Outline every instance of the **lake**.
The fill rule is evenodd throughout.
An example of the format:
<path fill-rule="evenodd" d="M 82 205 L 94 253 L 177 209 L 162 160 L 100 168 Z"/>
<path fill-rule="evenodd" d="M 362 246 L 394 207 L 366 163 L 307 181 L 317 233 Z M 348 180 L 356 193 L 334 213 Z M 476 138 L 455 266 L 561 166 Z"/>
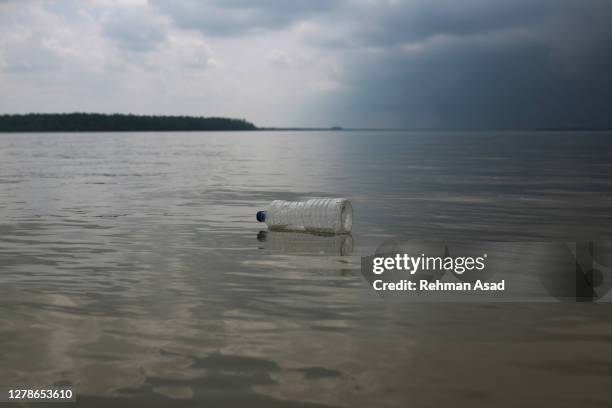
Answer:
<path fill-rule="evenodd" d="M 0 134 L 0 386 L 72 386 L 77 396 L 77 405 L 131 407 L 139 403 L 147 406 L 274 407 L 519 406 L 592 407 L 612 405 L 612 304 L 458 303 L 400 304 L 382 299 L 368 286 L 360 272 L 360 257 L 369 255 L 386 240 L 398 238 L 516 241 L 599 239 L 612 237 L 612 132 L 426 132 L 304 132 Z M 354 205 L 354 228 L 349 242 L 345 238 L 269 232 L 254 217 L 272 199 L 300 199 L 319 196 L 348 197 Z"/>

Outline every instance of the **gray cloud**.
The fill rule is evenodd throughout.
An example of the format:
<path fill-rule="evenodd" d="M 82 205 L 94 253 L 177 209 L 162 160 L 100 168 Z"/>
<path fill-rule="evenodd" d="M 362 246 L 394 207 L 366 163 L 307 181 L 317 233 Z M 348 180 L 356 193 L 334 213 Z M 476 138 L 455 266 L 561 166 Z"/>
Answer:
<path fill-rule="evenodd" d="M 363 29 L 357 34 L 366 44 L 381 45 L 391 45 L 405 42 L 422 40 L 437 35 L 457 36 L 500 31 L 513 28 L 528 27 L 541 21 L 553 12 L 562 0 L 520 0 L 506 1 L 464 0 L 460 2 L 449 0 L 428 1 L 424 0 L 403 1 L 396 4 L 384 3 L 358 8 L 355 16 L 363 22 Z"/>
<path fill-rule="evenodd" d="M 172 17 L 177 25 L 184 28 L 197 29 L 208 35 L 219 36 L 234 36 L 264 30 L 276 30 L 284 28 L 296 22 L 322 14 L 332 12 L 340 4 L 342 0 L 262 0 L 258 1 L 240 0 L 214 0 L 210 1 L 192 0 L 150 0 L 158 9 Z"/>
<path fill-rule="evenodd" d="M 56 54 L 50 51 L 41 45 L 40 39 L 36 38 L 28 38 L 16 46 L 8 48 L 2 53 L 0 61 L 0 70 L 10 74 L 34 74 L 50 72 L 60 67 L 61 61 Z"/>
<path fill-rule="evenodd" d="M 125 7 L 112 12 L 103 19 L 103 30 L 105 35 L 117 42 L 119 46 L 127 50 L 137 52 L 149 51 L 153 49 L 166 38 L 167 30 L 166 24 L 154 15 L 150 13 L 147 13 L 147 9 L 143 7 Z"/>

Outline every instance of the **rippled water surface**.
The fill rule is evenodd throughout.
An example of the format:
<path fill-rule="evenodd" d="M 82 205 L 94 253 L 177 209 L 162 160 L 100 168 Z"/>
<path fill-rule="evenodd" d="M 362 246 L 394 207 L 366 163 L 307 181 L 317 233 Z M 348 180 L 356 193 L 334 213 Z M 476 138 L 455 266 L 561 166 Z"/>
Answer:
<path fill-rule="evenodd" d="M 244 133 L 0 134 L 0 386 L 72 385 L 82 406 L 206 406 L 210 407 L 409 406 L 609 406 L 612 402 L 612 308 L 607 304 L 391 304 L 374 294 L 359 273 L 359 260 L 389 238 L 509 240 L 543 240 L 611 237 L 612 233 L 612 133 L 560 133 L 256 132 Z M 355 215 L 352 237 L 327 237 L 266 232 L 255 220 L 255 212 L 273 199 L 300 199 L 320 196 L 344 196 L 352 199 Z"/>

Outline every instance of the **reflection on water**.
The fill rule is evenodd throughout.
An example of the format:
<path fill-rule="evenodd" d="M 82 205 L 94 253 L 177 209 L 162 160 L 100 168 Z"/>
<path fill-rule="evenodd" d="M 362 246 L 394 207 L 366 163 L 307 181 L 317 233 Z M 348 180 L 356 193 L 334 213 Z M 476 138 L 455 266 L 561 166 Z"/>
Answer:
<path fill-rule="evenodd" d="M 287 253 L 297 255 L 301 254 L 310 255 L 346 256 L 351 254 L 353 249 L 353 239 L 351 234 L 329 235 L 322 235 L 309 233 L 295 232 L 285 232 L 284 231 L 260 231 L 257 236 L 258 241 L 263 243 L 262 248 L 272 252 Z"/>
<path fill-rule="evenodd" d="M 406 406 L 475 406 L 508 405 L 604 406 L 610 403 L 612 326 L 609 305 L 453 304 L 390 304 L 370 290 L 359 272 L 360 256 L 370 254 L 387 239 L 491 240 L 518 241 L 609 237 L 612 214 L 612 135 L 604 133 L 386 133 L 352 132 L 258 133 L 26 134 L 0 136 L 0 385 L 70 384 L 77 390 L 78 405 L 217 406 Z M 268 232 L 260 235 L 254 212 L 273 199 L 297 200 L 315 196 L 347 196 L 355 206 L 353 236 L 327 237 Z"/>

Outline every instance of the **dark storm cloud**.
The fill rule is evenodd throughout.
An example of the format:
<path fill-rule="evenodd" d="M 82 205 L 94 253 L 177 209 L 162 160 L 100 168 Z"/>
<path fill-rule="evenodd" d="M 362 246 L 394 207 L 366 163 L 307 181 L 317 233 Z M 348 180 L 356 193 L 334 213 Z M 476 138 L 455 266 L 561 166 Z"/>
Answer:
<path fill-rule="evenodd" d="M 353 8 L 353 11 L 346 9 L 347 15 L 352 15 L 361 21 L 361 29 L 356 32 L 357 37 L 367 44 L 376 45 L 390 45 L 410 41 L 422 40 L 435 35 L 465 35 L 498 31 L 510 28 L 525 27 L 533 25 L 552 13 L 563 0 L 516 0 L 510 1 L 464 0 L 459 2 L 455 0 L 440 0 L 434 1 L 414 0 L 399 2 L 380 2 Z"/>
<path fill-rule="evenodd" d="M 608 51 L 612 36 L 611 20 L 612 2 L 594 0 L 580 1 L 540 1 L 507 3 L 475 1 L 409 2 L 399 5 L 370 7 L 370 17 L 364 20 L 363 29 L 352 32 L 352 38 L 347 43 L 346 83 L 349 91 L 334 101 L 338 115 L 344 110 L 344 118 L 366 117 L 361 125 L 423 127 L 484 128 L 533 127 L 612 127 L 612 54 Z M 370 47 L 367 52 L 359 51 L 364 47 Z"/>
<path fill-rule="evenodd" d="M 548 56 L 548 48 L 537 44 L 527 44 L 517 41 L 500 47 L 471 44 L 449 44 L 414 55 L 391 54 L 363 64 L 361 70 L 352 74 L 350 81 L 355 85 L 343 100 L 353 114 L 360 112 L 373 118 L 380 117 L 391 122 L 392 126 L 424 127 L 495 128 L 578 126 L 609 126 L 610 104 L 612 100 L 611 83 L 605 71 L 565 75 Z M 612 59 L 605 64 L 612 68 Z M 394 114 L 392 120 L 387 116 L 390 112 Z"/>
<path fill-rule="evenodd" d="M 175 23 L 179 26 L 185 28 L 197 29 L 208 35 L 217 36 L 227 36 L 240 35 L 260 30 L 281 29 L 291 24 L 313 16 L 331 12 L 340 4 L 341 0 L 262 0 L 258 1 L 240 0 L 214 0 L 210 1 L 192 0 L 177 0 L 173 1 L 161 0 L 152 0 L 151 4 L 155 5 L 158 9 L 172 17 Z"/>

